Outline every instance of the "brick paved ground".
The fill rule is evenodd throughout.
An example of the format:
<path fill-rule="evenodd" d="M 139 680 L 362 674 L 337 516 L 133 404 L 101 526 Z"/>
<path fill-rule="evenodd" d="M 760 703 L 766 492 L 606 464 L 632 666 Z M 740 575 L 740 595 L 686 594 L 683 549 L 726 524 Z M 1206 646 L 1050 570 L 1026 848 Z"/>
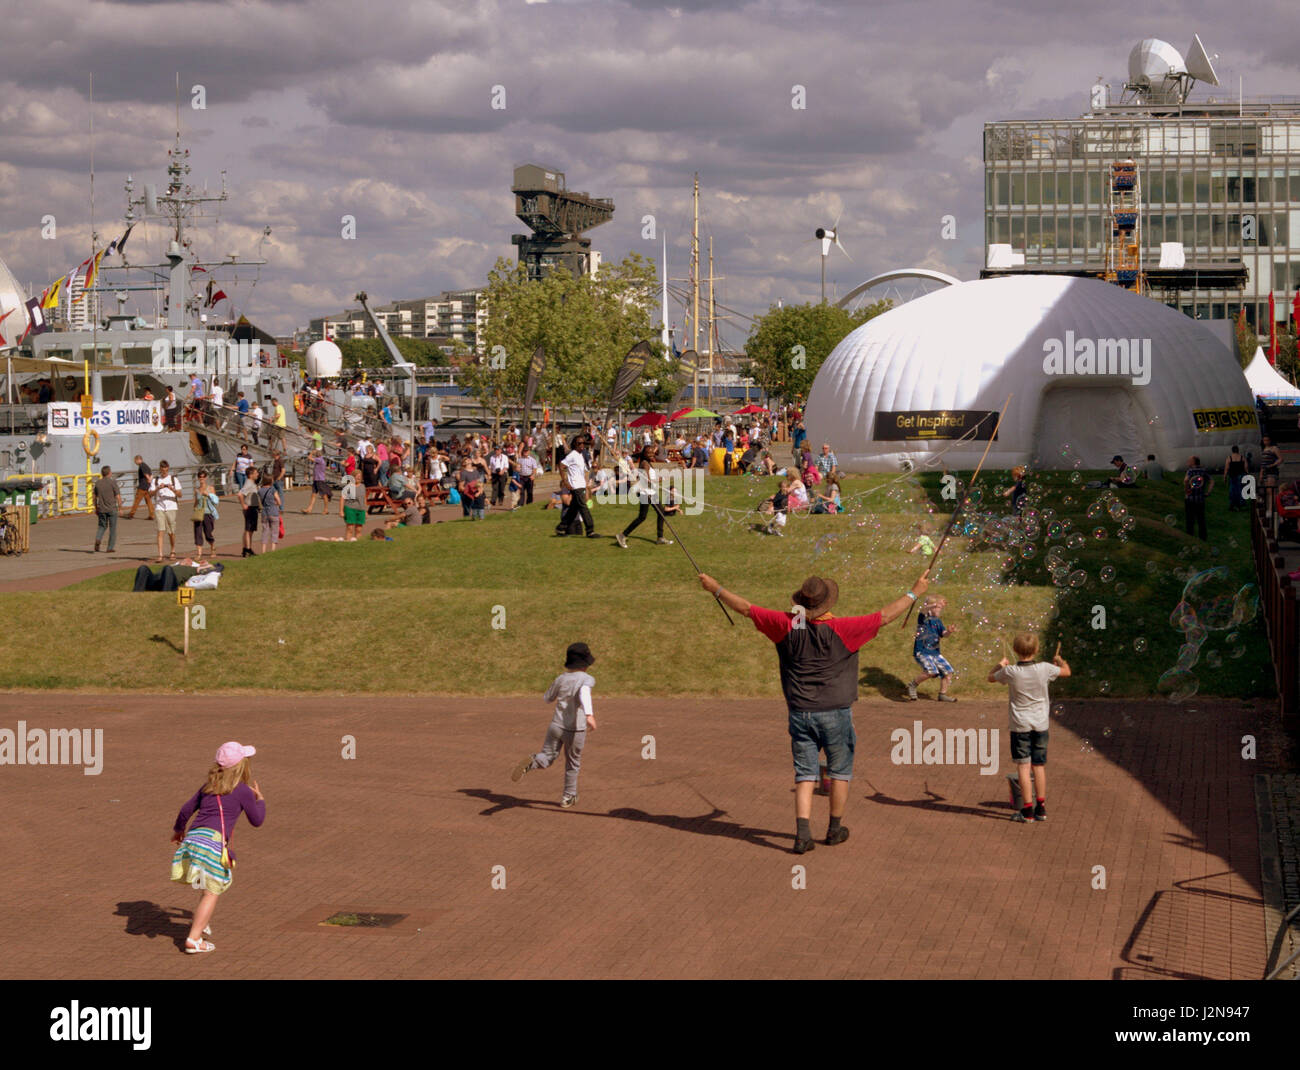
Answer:
<path fill-rule="evenodd" d="M 597 700 L 600 727 L 589 743 L 576 810 L 561 811 L 559 768 L 509 781 L 512 762 L 538 745 L 550 713 L 540 700 L 265 696 L 159 698 L 133 695 L 0 695 L 0 726 L 104 728 L 106 765 L 100 777 L 61 767 L 1 766 L 0 977 L 512 977 L 1251 978 L 1261 976 L 1266 951 L 1251 777 L 1271 760 L 1242 761 L 1239 738 L 1262 733 L 1270 714 L 1245 704 L 1075 704 L 1052 730 L 1048 823 L 1010 823 L 1004 772 L 983 777 L 973 768 L 890 764 L 890 730 L 913 725 L 1005 729 L 1003 704 L 864 701 L 857 706 L 858 772 L 846 821 L 853 836 L 842 845 L 794 857 L 788 741 L 780 701 Z M 174 812 L 199 783 L 215 746 L 232 737 L 259 747 L 255 768 L 269 802 L 264 828 L 238 827 L 239 875 L 214 915 L 216 954 L 195 959 L 177 951 L 197 894 L 167 881 Z M 336 931 L 313 924 L 336 909 L 407 913 L 412 918 L 392 930 Z M 357 737 L 357 760 L 339 757 L 344 733 Z M 792 889 L 792 866 L 805 866 L 807 889 Z M 641 758 L 644 735 L 655 736 L 656 760 Z M 505 866 L 506 889 L 490 888 L 495 866 Z M 824 833 L 825 800 L 818 799 L 813 829 Z M 1092 888 L 1096 866 L 1105 866 L 1105 891 Z"/>

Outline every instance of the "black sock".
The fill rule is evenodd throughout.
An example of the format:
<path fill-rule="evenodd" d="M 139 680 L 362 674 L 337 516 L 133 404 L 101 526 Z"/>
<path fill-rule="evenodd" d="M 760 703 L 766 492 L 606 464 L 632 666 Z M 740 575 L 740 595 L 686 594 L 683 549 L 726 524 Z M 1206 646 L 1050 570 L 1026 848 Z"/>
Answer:
<path fill-rule="evenodd" d="M 1022 813 L 1026 816 L 1031 816 L 1034 810 L 1034 806 L 1030 804 L 1025 804 L 1022 808 Z"/>
<path fill-rule="evenodd" d="M 802 840 L 811 839 L 810 823 L 810 819 L 806 818 L 797 818 L 797 838 Z"/>
<path fill-rule="evenodd" d="M 841 827 L 841 817 L 839 817 L 832 815 L 829 820 L 828 835 L 832 834 Z"/>

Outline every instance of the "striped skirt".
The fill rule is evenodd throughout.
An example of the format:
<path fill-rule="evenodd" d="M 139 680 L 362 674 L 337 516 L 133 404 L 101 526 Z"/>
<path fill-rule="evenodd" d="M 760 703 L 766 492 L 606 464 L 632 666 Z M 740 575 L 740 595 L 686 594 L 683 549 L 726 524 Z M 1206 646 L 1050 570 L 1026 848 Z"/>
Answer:
<path fill-rule="evenodd" d="M 188 884 L 197 890 L 219 895 L 229 888 L 233 880 L 233 871 L 222 865 L 222 838 L 219 831 L 206 828 L 196 828 L 187 833 L 173 856 L 170 881 Z"/>

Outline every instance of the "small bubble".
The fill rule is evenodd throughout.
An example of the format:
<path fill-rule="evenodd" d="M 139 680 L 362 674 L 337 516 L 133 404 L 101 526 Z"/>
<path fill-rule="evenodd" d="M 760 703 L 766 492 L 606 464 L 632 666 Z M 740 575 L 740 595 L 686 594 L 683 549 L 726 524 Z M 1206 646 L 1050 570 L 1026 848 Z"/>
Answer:
<path fill-rule="evenodd" d="M 1094 539 L 1099 540 L 1107 539 L 1108 533 L 1106 528 L 1099 526 L 1093 530 L 1092 534 Z"/>
<path fill-rule="evenodd" d="M 1069 536 L 1066 541 L 1067 548 L 1075 549 L 1080 549 L 1086 544 L 1086 540 L 1081 533 L 1074 533 Z"/>
<path fill-rule="evenodd" d="M 1121 596 L 1126 595 L 1128 589 L 1125 583 L 1121 582 L 1115 584 L 1115 593 Z"/>
<path fill-rule="evenodd" d="M 1036 547 L 1031 543 L 1024 543 L 1020 549 L 1020 554 L 1023 559 L 1032 559 L 1036 553 Z"/>
<path fill-rule="evenodd" d="M 1109 514 L 1113 520 L 1120 521 L 1125 519 L 1127 515 L 1127 510 L 1124 504 L 1118 501 L 1112 501 L 1108 509 Z"/>
<path fill-rule="evenodd" d="M 1089 740 L 1086 738 L 1081 741 L 1080 751 L 1084 753 L 1092 753 L 1093 749 Z"/>
<path fill-rule="evenodd" d="M 1076 570 L 1069 575 L 1068 580 L 1070 586 L 1077 588 L 1085 585 L 1087 581 L 1087 573 L 1083 570 Z"/>
<path fill-rule="evenodd" d="M 1145 564 L 1145 569 L 1148 574 L 1153 575 L 1157 573 L 1159 566 L 1155 560 L 1148 560 Z"/>
<path fill-rule="evenodd" d="M 1208 665 L 1213 668 L 1221 667 L 1222 663 L 1222 655 L 1217 651 L 1210 651 L 1205 655 L 1205 660 Z"/>
<path fill-rule="evenodd" d="M 1102 582 L 1108 583 L 1112 581 L 1116 575 L 1116 571 L 1113 566 L 1107 565 L 1101 568 L 1099 575 Z"/>
<path fill-rule="evenodd" d="M 1133 644 L 1134 650 L 1139 653 L 1145 652 L 1148 648 L 1148 643 L 1146 638 L 1140 636 L 1134 639 Z"/>
<path fill-rule="evenodd" d="M 1099 499 L 1090 504 L 1086 512 L 1087 517 L 1091 519 L 1095 519 L 1102 515 L 1105 510 L 1105 503 L 1103 499 Z"/>
<path fill-rule="evenodd" d="M 1167 514 L 1164 519 L 1165 524 L 1171 527 L 1175 527 L 1177 524 L 1177 517 L 1173 514 Z"/>
<path fill-rule="evenodd" d="M 1055 703 L 1052 708 L 1052 715 L 1060 719 L 1064 715 L 1065 709 L 1064 705 L 1061 703 Z"/>
<path fill-rule="evenodd" d="M 1071 473 L 1070 478 L 1070 483 L 1077 485 L 1082 482 L 1082 477 L 1080 472 L 1076 470 Z"/>
<path fill-rule="evenodd" d="M 1109 694 L 1111 687 L 1110 682 L 1106 680 L 1101 680 L 1098 685 L 1098 690 L 1101 695 Z M 1109 734 L 1109 730 L 1106 730 L 1106 734 Z"/>

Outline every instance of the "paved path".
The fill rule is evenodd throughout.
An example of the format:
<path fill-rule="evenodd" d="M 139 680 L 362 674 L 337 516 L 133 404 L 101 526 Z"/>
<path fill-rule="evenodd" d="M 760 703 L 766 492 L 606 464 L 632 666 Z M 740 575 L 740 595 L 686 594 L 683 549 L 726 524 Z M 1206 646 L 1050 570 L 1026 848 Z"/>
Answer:
<path fill-rule="evenodd" d="M 858 763 L 843 845 L 794 857 L 788 740 L 779 701 L 597 700 L 600 727 L 587 746 L 577 808 L 560 810 L 561 770 L 553 768 L 510 783 L 510 766 L 539 744 L 550 713 L 540 699 L 367 698 L 252 694 L 228 697 L 42 693 L 0 695 L 0 726 L 103 728 L 106 764 L 98 777 L 67 767 L 0 766 L 5 819 L 0 825 L 0 977 L 557 978 L 561 977 L 1252 978 L 1262 976 L 1266 947 L 1252 776 L 1278 766 L 1268 707 L 1237 703 L 1075 703 L 1052 729 L 1048 823 L 1021 825 L 1009 821 L 1004 704 L 865 701 L 857 707 Z M 199 784 L 216 745 L 232 737 L 259 747 L 254 769 L 270 802 L 266 825 L 237 830 L 238 876 L 214 915 L 216 954 L 196 959 L 178 953 L 196 893 L 166 880 L 175 810 Z M 968 766 L 891 765 L 891 730 L 927 727 L 1002 728 L 996 776 Z M 391 930 L 333 930 L 315 924 L 337 910 L 402 913 L 409 918 Z M 1259 761 L 1242 761 L 1239 740 L 1248 732 L 1263 739 Z M 813 831 L 825 833 L 825 800 L 818 798 Z M 356 739 L 356 759 L 340 757 L 345 734 Z M 656 759 L 642 758 L 647 735 L 654 736 Z M 791 886 L 802 865 L 807 888 Z"/>

